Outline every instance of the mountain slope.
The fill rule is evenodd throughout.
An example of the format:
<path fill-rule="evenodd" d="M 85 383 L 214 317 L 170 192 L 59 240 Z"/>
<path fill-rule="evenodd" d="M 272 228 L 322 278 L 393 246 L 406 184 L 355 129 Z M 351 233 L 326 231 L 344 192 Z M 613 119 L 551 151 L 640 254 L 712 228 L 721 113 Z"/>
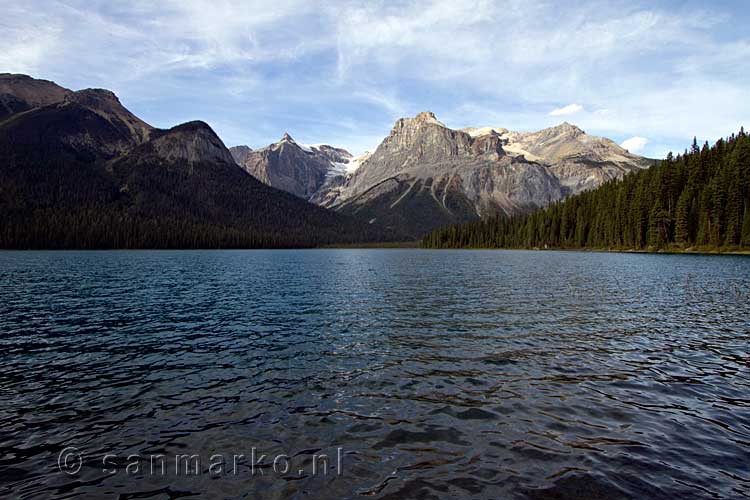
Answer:
<path fill-rule="evenodd" d="M 69 95 L 72 91 L 58 85 L 53 82 L 45 80 L 33 78 L 27 75 L 18 74 L 0 73 L 0 95 L 10 95 L 21 101 L 25 102 L 29 108 L 44 106 L 61 102 Z"/>
<path fill-rule="evenodd" d="M 193 121 L 167 130 L 153 129 L 121 106 L 115 95 L 98 89 L 65 94 L 63 101 L 14 113 L 0 124 L 0 223 L 0 248 L 220 247 L 292 247 L 379 240 L 384 237 L 375 228 L 308 203 L 292 195 L 264 185 L 238 167 L 229 151 L 207 124 Z"/>

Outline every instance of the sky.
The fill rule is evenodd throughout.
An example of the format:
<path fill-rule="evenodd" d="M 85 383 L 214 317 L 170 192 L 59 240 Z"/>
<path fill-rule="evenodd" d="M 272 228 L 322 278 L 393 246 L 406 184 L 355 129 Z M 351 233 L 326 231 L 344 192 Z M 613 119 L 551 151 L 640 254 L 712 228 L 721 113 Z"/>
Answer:
<path fill-rule="evenodd" d="M 286 131 L 301 143 L 343 146 L 355 154 L 375 148 L 399 118 L 430 110 L 450 128 L 489 126 L 531 131 L 568 121 L 590 133 L 611 138 L 632 151 L 652 158 L 684 150 L 694 139 L 712 142 L 750 125 L 750 10 L 744 0 L 711 2 L 654 0 L 557 2 L 525 0 L 493 1 L 475 0 L 320 2 L 309 0 L 179 0 L 115 2 L 92 0 L 0 0 L 0 72 L 25 73 L 75 90 L 93 87 L 112 89 L 129 110 L 156 127 L 167 128 L 196 118 L 208 122 L 228 146 L 243 144 L 256 148 L 278 141 Z"/>

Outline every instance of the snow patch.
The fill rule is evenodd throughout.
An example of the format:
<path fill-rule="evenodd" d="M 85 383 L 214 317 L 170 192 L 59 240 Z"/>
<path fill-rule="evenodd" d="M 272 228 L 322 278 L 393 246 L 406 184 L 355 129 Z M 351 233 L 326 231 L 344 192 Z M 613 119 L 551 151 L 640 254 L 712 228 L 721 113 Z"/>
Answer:
<path fill-rule="evenodd" d="M 346 176 L 351 174 L 358 169 L 361 164 L 371 156 L 371 152 L 365 152 L 364 154 L 343 162 L 330 162 L 331 167 L 326 175 L 326 181 L 336 176 L 340 176 L 341 175 Z"/>
<path fill-rule="evenodd" d="M 508 130 L 503 128 L 495 127 L 480 127 L 478 128 L 472 127 L 462 129 L 462 131 L 468 134 L 472 137 L 478 137 L 482 136 L 487 135 L 493 132 L 497 133 L 498 135 L 502 135 L 508 132 Z"/>
<path fill-rule="evenodd" d="M 330 162 L 331 166 L 329 170 L 326 173 L 326 181 L 327 181 L 337 176 L 344 176 L 348 174 L 347 166 L 348 168 L 348 163 L 338 162 Z"/>
<path fill-rule="evenodd" d="M 372 152 L 367 151 L 359 156 L 351 159 L 346 165 L 347 173 L 352 173 L 356 171 L 361 165 L 363 163 L 372 156 Z"/>

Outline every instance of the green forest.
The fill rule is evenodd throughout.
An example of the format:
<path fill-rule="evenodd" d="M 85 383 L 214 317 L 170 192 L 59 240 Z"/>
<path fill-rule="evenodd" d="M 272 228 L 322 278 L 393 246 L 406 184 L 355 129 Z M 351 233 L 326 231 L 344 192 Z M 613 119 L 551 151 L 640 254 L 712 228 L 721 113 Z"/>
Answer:
<path fill-rule="evenodd" d="M 739 133 L 718 141 L 711 147 L 707 143 L 700 147 L 695 139 L 690 149 L 675 157 L 672 153 L 652 168 L 627 175 L 622 179 L 610 181 L 597 189 L 582 193 L 528 214 L 511 217 L 503 216 L 434 230 L 422 239 L 422 246 L 426 248 L 575 248 L 660 251 L 709 250 L 731 251 L 750 248 L 750 137 L 742 128 Z"/>

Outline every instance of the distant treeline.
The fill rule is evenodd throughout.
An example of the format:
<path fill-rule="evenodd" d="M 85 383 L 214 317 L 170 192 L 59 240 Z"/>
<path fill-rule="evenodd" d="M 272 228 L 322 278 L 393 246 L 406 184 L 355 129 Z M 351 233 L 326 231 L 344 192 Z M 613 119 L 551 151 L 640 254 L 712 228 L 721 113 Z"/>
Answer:
<path fill-rule="evenodd" d="M 739 133 L 710 147 L 707 142 L 701 149 L 694 139 L 691 149 L 675 157 L 671 153 L 660 163 L 649 169 L 626 175 L 623 179 L 610 181 L 597 189 L 585 192 L 526 215 L 511 217 L 500 217 L 437 229 L 423 238 L 422 246 L 428 248 L 569 248 L 652 249 L 702 247 L 733 249 L 750 247 L 750 137 L 742 128 Z"/>

